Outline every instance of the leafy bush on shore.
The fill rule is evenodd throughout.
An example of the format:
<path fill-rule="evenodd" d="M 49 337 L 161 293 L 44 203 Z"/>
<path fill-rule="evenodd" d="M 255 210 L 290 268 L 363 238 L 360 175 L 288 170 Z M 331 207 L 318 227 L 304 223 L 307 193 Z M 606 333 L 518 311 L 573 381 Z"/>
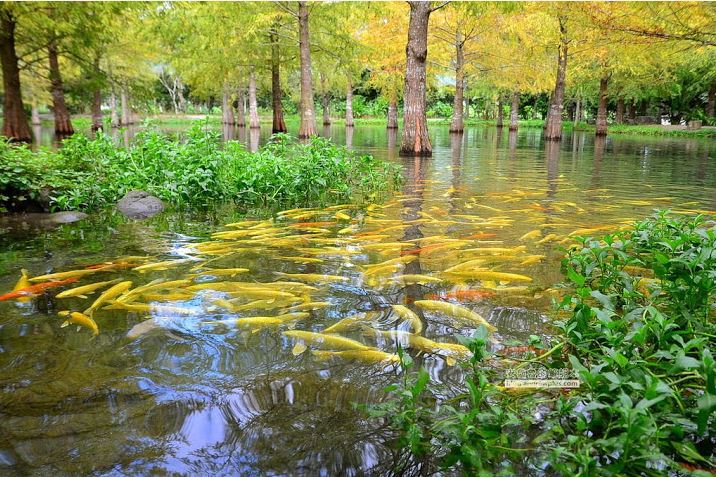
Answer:
<path fill-rule="evenodd" d="M 700 217 L 675 218 L 663 213 L 635 224 L 634 228 L 597 239 L 581 238 L 581 245 L 570 249 L 563 261 L 563 270 L 573 290 L 560 304 L 570 317 L 556 324 L 560 336 L 548 351 L 538 340 L 530 344 L 531 352 L 510 366 L 538 365 L 545 371 L 570 368 L 579 375 L 581 387 L 565 394 L 536 389 L 517 394 L 499 386 L 496 363 L 486 350 L 486 335 L 483 329 L 468 343 L 474 354 L 465 382 L 467 391 L 441 403 L 436 398 L 446 392 L 429 382 L 425 371 L 405 377 L 403 383 L 388 389 L 395 397 L 371 411 L 388 419 L 398 434 L 397 446 L 411 455 L 403 460 L 406 466 L 417 465 L 427 473 L 437 467 L 457 470 L 466 475 L 508 475 L 512 474 L 610 476 L 681 475 L 710 476 L 716 469 L 716 363 L 713 357 L 716 334 L 714 311 L 716 292 L 716 226 Z"/>
<path fill-rule="evenodd" d="M 344 199 L 378 193 L 394 186 L 400 177 L 398 167 L 368 156 L 362 156 L 322 138 L 315 138 L 303 144 L 285 135 L 279 135 L 257 153 L 248 153 L 242 144 L 234 141 L 222 143 L 219 134 L 195 125 L 181 141 L 152 130 L 143 131 L 138 134 L 129 148 L 118 147 L 109 136 L 99 133 L 93 139 L 79 134 L 66 140 L 57 152 L 32 152 L 26 146 L 3 143 L 0 153 L 4 159 L 0 168 L 0 207 L 13 209 L 19 199 L 27 196 L 32 198 L 44 189 L 50 191 L 51 206 L 61 210 L 92 210 L 112 205 L 127 192 L 134 189 L 143 189 L 176 207 L 207 207 L 213 204 L 229 201 L 246 204 L 267 204 L 274 201 L 283 205 Z"/>

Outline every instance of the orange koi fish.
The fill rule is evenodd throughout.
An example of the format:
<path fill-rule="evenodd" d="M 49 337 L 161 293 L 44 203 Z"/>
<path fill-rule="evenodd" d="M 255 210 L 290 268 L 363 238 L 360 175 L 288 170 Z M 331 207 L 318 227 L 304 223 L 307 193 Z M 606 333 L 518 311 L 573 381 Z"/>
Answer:
<path fill-rule="evenodd" d="M 37 295 L 48 289 L 64 285 L 74 283 L 80 279 L 77 277 L 73 277 L 64 280 L 54 281 L 32 285 L 28 287 L 22 288 L 0 296 L 0 301 L 3 301 L 11 299 L 32 296 Z"/>

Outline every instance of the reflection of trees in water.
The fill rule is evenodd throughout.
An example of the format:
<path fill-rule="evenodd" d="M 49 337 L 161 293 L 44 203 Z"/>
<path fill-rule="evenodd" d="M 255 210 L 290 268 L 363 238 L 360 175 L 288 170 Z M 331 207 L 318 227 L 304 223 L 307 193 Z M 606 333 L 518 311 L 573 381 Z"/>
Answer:
<path fill-rule="evenodd" d="M 378 366 L 368 368 L 364 365 L 338 362 L 323 369 L 296 374 L 274 373 L 253 377 L 220 398 L 215 406 L 224 420 L 221 438 L 212 445 L 197 450 L 183 460 L 191 473 L 222 472 L 244 469 L 249 473 L 307 475 L 363 475 L 379 463 L 391 462 L 391 456 L 384 444 L 391 434 L 381 422 L 368 418 L 362 410 L 355 407 L 353 403 L 366 404 L 378 402 L 385 396 L 381 389 L 394 379 Z M 222 424 L 206 422 L 189 422 L 190 426 L 222 426 Z M 193 416 L 194 420 L 216 415 L 207 412 Z M 357 385 L 363 382 L 371 382 L 371 386 Z"/>
<path fill-rule="evenodd" d="M 590 184 L 590 189 L 599 189 L 602 187 L 601 180 L 601 171 L 602 161 L 606 143 L 606 137 L 602 136 L 594 138 L 594 144 L 593 165 Z"/>

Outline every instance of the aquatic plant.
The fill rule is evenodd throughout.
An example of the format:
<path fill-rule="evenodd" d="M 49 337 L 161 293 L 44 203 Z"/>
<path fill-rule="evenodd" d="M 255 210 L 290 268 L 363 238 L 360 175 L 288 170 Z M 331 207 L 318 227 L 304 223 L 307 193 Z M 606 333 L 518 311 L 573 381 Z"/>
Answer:
<path fill-rule="evenodd" d="M 436 405 L 437 390 L 422 372 L 405 378 L 402 384 L 388 389 L 396 397 L 372 411 L 375 415 L 386 416 L 401 435 L 397 445 L 418 457 L 431 455 L 440 467 L 456 468 L 467 475 L 481 475 L 493 471 L 506 472 L 507 459 L 528 469 L 553 471 L 561 475 L 660 475 L 697 469 L 712 471 L 716 468 L 714 449 L 716 410 L 716 368 L 712 352 L 716 339 L 716 325 L 713 312 L 716 287 L 716 228 L 701 217 L 673 217 L 664 212 L 635 224 L 633 228 L 599 238 L 580 238 L 580 245 L 567 251 L 562 268 L 573 291 L 560 304 L 570 317 L 555 324 L 562 334 L 551 349 L 535 354 L 515 367 L 538 363 L 546 370 L 570 367 L 578 374 L 582 386 L 568 394 L 554 395 L 535 389 L 520 396 L 496 385 L 494 368 L 485 359 L 483 334 L 468 342 L 474 354 L 471 374 L 465 379 L 466 393 Z M 529 349 L 542 348 L 536 336 Z"/>
<path fill-rule="evenodd" d="M 25 147 L 3 143 L 1 153 L 6 159 L 0 169 L 0 204 L 38 195 L 41 189 L 48 188 L 52 207 L 62 210 L 92 210 L 112 205 L 127 192 L 134 189 L 146 190 L 175 207 L 193 207 L 204 208 L 227 201 L 245 204 L 267 204 L 274 202 L 290 205 L 312 201 L 328 201 L 368 196 L 392 188 L 400 178 L 398 167 L 365 155 L 359 155 L 326 139 L 315 138 L 307 143 L 300 143 L 285 135 L 277 136 L 257 153 L 247 152 L 241 143 L 233 141 L 222 144 L 219 133 L 209 131 L 200 124 L 190 128 L 183 140 L 168 136 L 151 129 L 140 132 L 129 148 L 118 147 L 110 137 L 100 132 L 92 138 L 77 134 L 66 140 L 57 152 L 33 152 Z"/>

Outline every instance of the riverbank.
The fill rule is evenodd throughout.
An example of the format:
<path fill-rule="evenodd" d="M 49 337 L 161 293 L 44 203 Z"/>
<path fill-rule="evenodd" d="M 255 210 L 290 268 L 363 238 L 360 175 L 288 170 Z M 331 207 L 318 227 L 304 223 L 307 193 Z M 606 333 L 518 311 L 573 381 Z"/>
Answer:
<path fill-rule="evenodd" d="M 608 134 L 676 137 L 695 138 L 716 138 L 716 126 L 705 126 L 699 129 L 688 129 L 684 126 L 678 125 L 643 125 L 609 124 L 608 129 Z M 159 126 L 179 126 L 195 124 L 201 122 L 217 125 L 221 124 L 221 115 L 212 114 L 206 115 L 197 114 L 193 115 L 160 115 L 148 116 L 140 120 L 138 124 L 146 122 Z M 563 124 L 563 130 L 569 132 L 574 131 L 595 132 L 595 126 L 584 123 L 575 124 L 566 120 Z M 381 117 L 354 118 L 355 125 L 387 125 L 386 119 Z M 465 126 L 472 126 L 495 127 L 496 123 L 494 120 L 485 120 L 473 118 L 465 118 Z M 91 123 L 89 117 L 77 116 L 72 119 L 76 130 L 89 129 Z M 519 128 L 543 128 L 544 120 L 519 120 Z M 428 118 L 428 124 L 434 124 L 445 125 L 450 124 L 450 118 Z M 259 117 L 262 124 L 271 124 L 272 120 L 270 114 L 265 113 Z M 298 123 L 300 118 L 296 115 L 288 115 L 284 117 L 286 123 Z M 331 118 L 331 124 L 338 125 L 346 124 L 344 117 Z M 402 119 L 399 119 L 399 128 L 402 128 Z M 505 130 L 508 125 L 505 121 Z"/>

